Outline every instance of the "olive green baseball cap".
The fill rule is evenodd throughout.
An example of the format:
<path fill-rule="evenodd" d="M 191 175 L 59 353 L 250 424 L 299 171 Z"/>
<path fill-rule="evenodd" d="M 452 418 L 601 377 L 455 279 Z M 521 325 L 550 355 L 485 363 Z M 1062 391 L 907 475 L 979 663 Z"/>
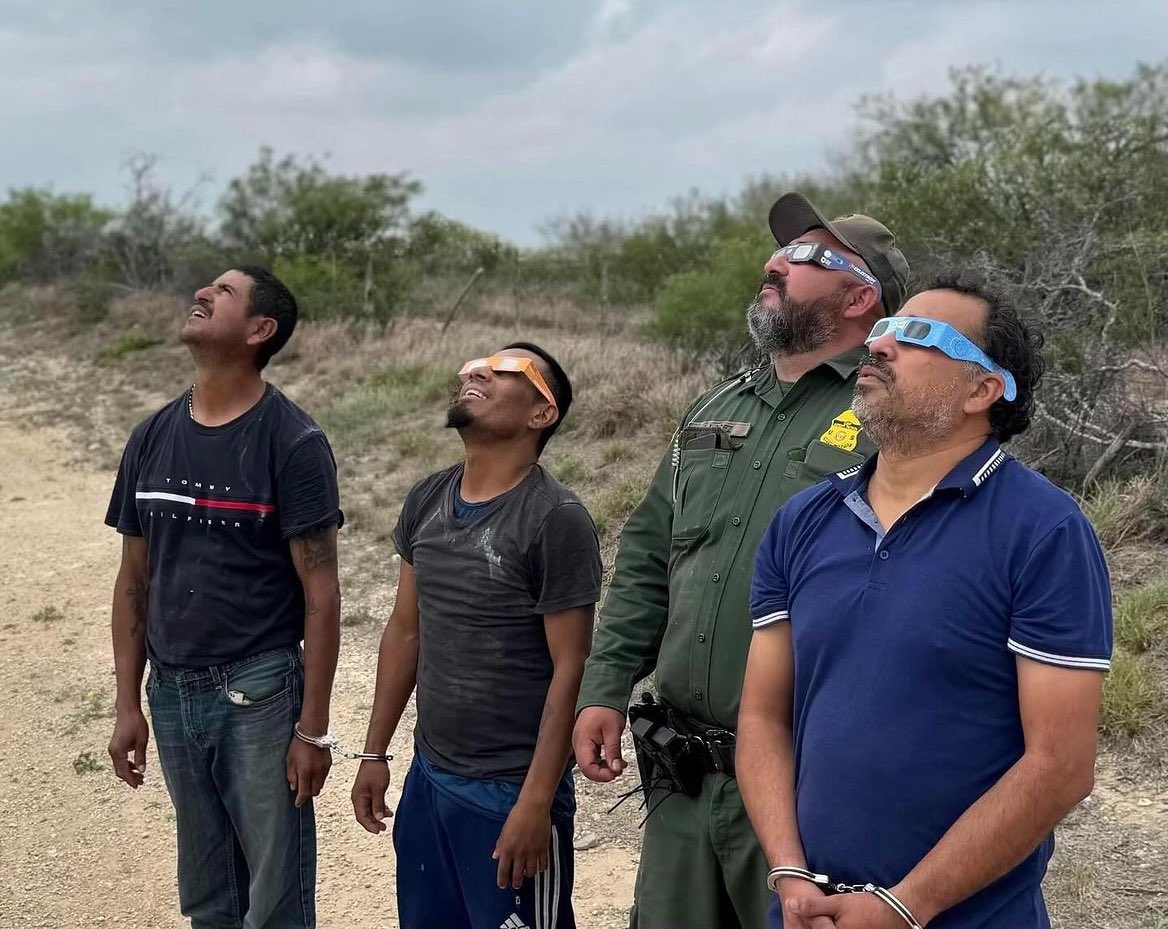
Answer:
<path fill-rule="evenodd" d="M 895 243 L 895 236 L 888 228 L 871 217 L 861 214 L 851 214 L 829 221 L 802 193 L 788 192 L 780 197 L 772 206 L 769 213 L 769 227 L 779 245 L 784 246 L 813 228 L 823 228 L 848 248 L 862 258 L 881 285 L 883 304 L 888 315 L 897 311 L 905 299 L 909 269 L 908 261 Z"/>

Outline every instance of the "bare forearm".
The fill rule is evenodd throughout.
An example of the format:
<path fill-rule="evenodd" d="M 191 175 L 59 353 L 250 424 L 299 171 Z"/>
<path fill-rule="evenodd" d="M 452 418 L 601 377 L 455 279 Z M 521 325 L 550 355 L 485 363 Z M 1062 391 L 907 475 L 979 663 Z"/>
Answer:
<path fill-rule="evenodd" d="M 316 593 L 306 598 L 304 646 L 304 697 L 300 717 L 301 728 L 309 735 L 320 735 L 328 730 L 330 698 L 339 654 L 340 628 L 340 594 L 339 587 L 323 593 Z"/>
<path fill-rule="evenodd" d="M 383 633 L 379 649 L 374 701 L 363 751 L 374 753 L 385 753 L 416 684 L 419 642 L 416 634 L 401 630 L 401 624 L 392 616 Z"/>
<path fill-rule="evenodd" d="M 794 763 L 790 728 L 768 717 L 745 714 L 739 717 L 735 765 L 740 792 L 756 835 L 770 865 L 804 867 L 806 863 L 797 823 L 795 797 Z"/>
<path fill-rule="evenodd" d="M 121 710 L 138 710 L 141 706 L 140 687 L 146 660 L 146 648 L 145 641 L 148 597 L 148 589 L 145 577 L 119 572 L 113 596 L 111 625 L 116 684 L 116 709 Z"/>
<path fill-rule="evenodd" d="M 576 668 L 557 668 L 553 675 L 545 700 L 533 758 L 520 792 L 520 800 L 550 806 L 557 787 L 564 774 L 570 754 L 572 730 L 575 719 L 575 707 L 583 671 L 583 662 Z"/>
<path fill-rule="evenodd" d="M 1070 769 L 1052 759 L 1043 761 L 1024 755 L 999 781 L 958 819 L 927 856 L 893 890 L 923 923 L 969 897 L 1020 864 L 1091 789 L 1092 770 Z"/>

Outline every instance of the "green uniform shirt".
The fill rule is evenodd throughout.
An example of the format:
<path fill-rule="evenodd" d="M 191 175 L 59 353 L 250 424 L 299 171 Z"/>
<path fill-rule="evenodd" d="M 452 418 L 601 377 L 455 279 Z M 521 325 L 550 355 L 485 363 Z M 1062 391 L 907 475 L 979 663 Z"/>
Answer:
<path fill-rule="evenodd" d="M 734 730 L 751 631 L 748 595 L 756 548 L 777 509 L 794 493 L 863 460 L 873 451 L 850 410 L 858 363 L 865 350 L 858 348 L 814 368 L 793 385 L 780 385 L 771 363 L 717 385 L 690 407 L 645 496 L 623 529 L 613 577 L 583 681 L 578 706 L 603 705 L 626 711 L 635 682 L 653 672 L 660 698 L 683 714 L 704 723 Z"/>

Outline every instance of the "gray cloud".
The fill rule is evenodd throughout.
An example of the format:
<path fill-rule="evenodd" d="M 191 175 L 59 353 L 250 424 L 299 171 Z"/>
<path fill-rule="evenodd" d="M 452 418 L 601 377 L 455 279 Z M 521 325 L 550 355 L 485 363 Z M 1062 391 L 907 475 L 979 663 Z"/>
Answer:
<path fill-rule="evenodd" d="M 1160 37 L 1168 33 L 1168 7 L 1154 0 L 1134 0 L 1121 15 L 1102 16 L 1088 2 L 849 2 L 819 5 L 748 0 L 734 4 L 614 0 L 555 5 L 537 0 L 445 0 L 424 4 L 354 0 L 333 4 L 255 0 L 249 3 L 152 4 L 139 0 L 103 5 L 73 0 L 52 3 L 8 2 L 0 32 L 0 122 L 6 129 L 0 152 L 0 186 L 50 185 L 59 190 L 90 190 L 109 203 L 123 195 L 122 163 L 134 152 L 158 153 L 162 175 L 180 189 L 209 174 L 208 199 L 251 162 L 263 143 L 285 153 L 330 154 L 334 169 L 353 172 L 408 170 L 427 185 L 421 205 L 529 243 L 543 219 L 582 208 L 609 215 L 638 215 L 691 188 L 732 193 L 747 175 L 815 170 L 842 144 L 862 116 L 856 108 L 864 94 L 916 95 L 944 91 L 950 67 L 984 61 L 1016 74 L 1126 76 L 1137 61 L 1162 57 Z"/>

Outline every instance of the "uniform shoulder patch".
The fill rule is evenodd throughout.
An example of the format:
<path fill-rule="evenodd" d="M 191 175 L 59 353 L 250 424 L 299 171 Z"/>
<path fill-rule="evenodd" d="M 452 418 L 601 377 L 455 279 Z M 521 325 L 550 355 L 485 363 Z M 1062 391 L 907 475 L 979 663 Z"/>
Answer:
<path fill-rule="evenodd" d="M 819 439 L 822 443 L 844 451 L 851 452 L 856 449 L 861 428 L 861 424 L 853 411 L 849 408 L 834 417 L 829 427 Z"/>

